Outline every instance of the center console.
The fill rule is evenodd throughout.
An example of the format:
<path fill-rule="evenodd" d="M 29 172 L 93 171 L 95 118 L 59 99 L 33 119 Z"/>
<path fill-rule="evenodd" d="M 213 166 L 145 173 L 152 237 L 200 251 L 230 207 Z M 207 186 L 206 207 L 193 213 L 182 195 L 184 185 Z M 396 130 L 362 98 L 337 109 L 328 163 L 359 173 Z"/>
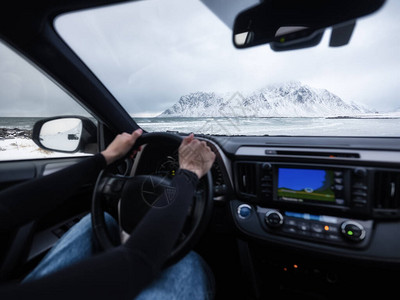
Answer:
<path fill-rule="evenodd" d="M 377 183 L 388 188 L 387 195 L 397 201 L 400 185 L 397 179 L 376 183 L 383 171 L 377 168 L 357 166 L 321 164 L 309 164 L 277 162 L 236 161 L 234 165 L 235 176 L 238 199 L 231 202 L 231 208 L 237 225 L 248 234 L 263 239 L 281 241 L 299 241 L 299 244 L 310 242 L 317 245 L 333 246 L 346 249 L 363 249 L 367 247 L 371 239 L 375 220 L 379 217 L 377 213 L 382 211 L 387 212 L 386 217 L 390 218 L 397 217 L 398 209 L 394 210 L 389 207 L 379 207 L 375 199 L 377 194 L 383 198 L 383 194 L 377 187 Z"/>
<path fill-rule="evenodd" d="M 267 208 L 257 207 L 253 213 L 253 207 L 244 203 L 238 205 L 236 213 L 242 223 L 253 214 L 255 218 L 258 218 L 262 228 L 268 233 L 277 235 L 333 245 L 355 248 L 361 248 L 368 244 L 372 231 L 373 220 L 357 220 L 332 216 L 293 212 Z"/>
<path fill-rule="evenodd" d="M 345 211 L 351 213 L 362 215 L 368 215 L 370 212 L 369 200 L 371 191 L 369 187 L 372 179 L 371 174 L 367 168 L 357 167 L 335 166 L 315 164 L 306 166 L 299 164 L 275 163 L 260 163 L 236 162 L 238 192 L 246 201 L 264 206 L 298 207 L 321 208 L 326 211 Z"/>

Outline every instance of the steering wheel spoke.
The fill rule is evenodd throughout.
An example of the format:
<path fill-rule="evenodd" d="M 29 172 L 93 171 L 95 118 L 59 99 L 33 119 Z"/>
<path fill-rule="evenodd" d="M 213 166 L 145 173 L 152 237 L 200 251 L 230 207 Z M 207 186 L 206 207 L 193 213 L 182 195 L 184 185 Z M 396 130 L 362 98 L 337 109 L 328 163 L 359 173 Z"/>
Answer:
<path fill-rule="evenodd" d="M 102 184 L 100 188 L 100 192 L 105 196 L 112 197 L 120 197 L 122 191 L 125 184 L 131 177 L 120 175 L 109 174 L 109 175 L 104 176 Z"/>

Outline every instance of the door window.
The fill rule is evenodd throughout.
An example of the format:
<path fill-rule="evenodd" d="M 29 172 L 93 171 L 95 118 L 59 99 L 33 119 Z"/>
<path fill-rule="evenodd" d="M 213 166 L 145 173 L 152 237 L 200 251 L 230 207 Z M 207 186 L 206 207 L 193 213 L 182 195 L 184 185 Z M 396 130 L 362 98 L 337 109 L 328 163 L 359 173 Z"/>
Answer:
<path fill-rule="evenodd" d="M 0 40 L 0 161 L 44 158 L 88 155 L 84 153 L 77 153 L 71 154 L 65 153 L 53 152 L 39 148 L 31 139 L 33 126 L 35 122 L 44 118 L 65 115 L 75 115 L 84 116 L 89 118 L 96 123 L 95 119 L 79 104 L 68 94 L 28 61 Z"/>

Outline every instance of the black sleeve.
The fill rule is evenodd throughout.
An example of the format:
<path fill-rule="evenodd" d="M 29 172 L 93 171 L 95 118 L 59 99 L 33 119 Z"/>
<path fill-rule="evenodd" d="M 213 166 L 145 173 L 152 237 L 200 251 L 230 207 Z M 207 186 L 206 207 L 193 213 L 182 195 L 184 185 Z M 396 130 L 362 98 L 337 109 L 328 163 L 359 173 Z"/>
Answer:
<path fill-rule="evenodd" d="M 172 181 L 172 188 L 175 192 L 167 191 L 161 196 L 169 199 L 161 199 L 169 202 L 169 206 L 153 208 L 149 211 L 136 228 L 126 243 L 107 252 L 96 256 L 46 277 L 30 282 L 19 285 L 9 285 L 0 289 L 0 299 L 22 299 L 26 298 L 55 299 L 132 299 L 158 275 L 164 262 L 171 252 L 183 226 L 188 209 L 193 199 L 194 191 L 198 181 L 197 177 L 194 173 L 184 170 L 179 170 Z"/>
<path fill-rule="evenodd" d="M 41 216 L 57 207 L 76 191 L 81 185 L 90 182 L 94 182 L 101 169 L 107 165 L 102 154 L 99 153 L 74 165 L 52 174 L 35 179 L 29 181 L 12 187 L 0 192 L 0 231 L 8 231 Z"/>

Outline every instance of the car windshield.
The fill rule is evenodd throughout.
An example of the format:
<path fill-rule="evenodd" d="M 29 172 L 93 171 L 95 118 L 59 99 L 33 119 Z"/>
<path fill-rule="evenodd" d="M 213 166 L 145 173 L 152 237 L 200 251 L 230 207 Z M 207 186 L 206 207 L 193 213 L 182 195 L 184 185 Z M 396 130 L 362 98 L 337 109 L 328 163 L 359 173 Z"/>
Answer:
<path fill-rule="evenodd" d="M 236 49 L 232 42 L 232 28 L 233 18 L 221 19 L 200 0 L 148 0 L 137 1 L 61 15 L 55 21 L 55 26 L 60 35 L 103 83 L 140 126 L 149 131 L 171 131 L 226 135 L 353 136 L 400 136 L 400 105 L 397 98 L 400 93 L 400 43 L 397 38 L 400 28 L 398 18 L 400 11 L 400 2 L 395 0 L 387 1 L 382 9 L 371 15 L 358 20 L 349 45 L 333 48 L 328 46 L 331 29 L 327 29 L 321 43 L 316 47 L 293 51 L 275 52 L 267 45 L 244 49 Z M 239 7 L 237 13 L 248 7 Z"/>

